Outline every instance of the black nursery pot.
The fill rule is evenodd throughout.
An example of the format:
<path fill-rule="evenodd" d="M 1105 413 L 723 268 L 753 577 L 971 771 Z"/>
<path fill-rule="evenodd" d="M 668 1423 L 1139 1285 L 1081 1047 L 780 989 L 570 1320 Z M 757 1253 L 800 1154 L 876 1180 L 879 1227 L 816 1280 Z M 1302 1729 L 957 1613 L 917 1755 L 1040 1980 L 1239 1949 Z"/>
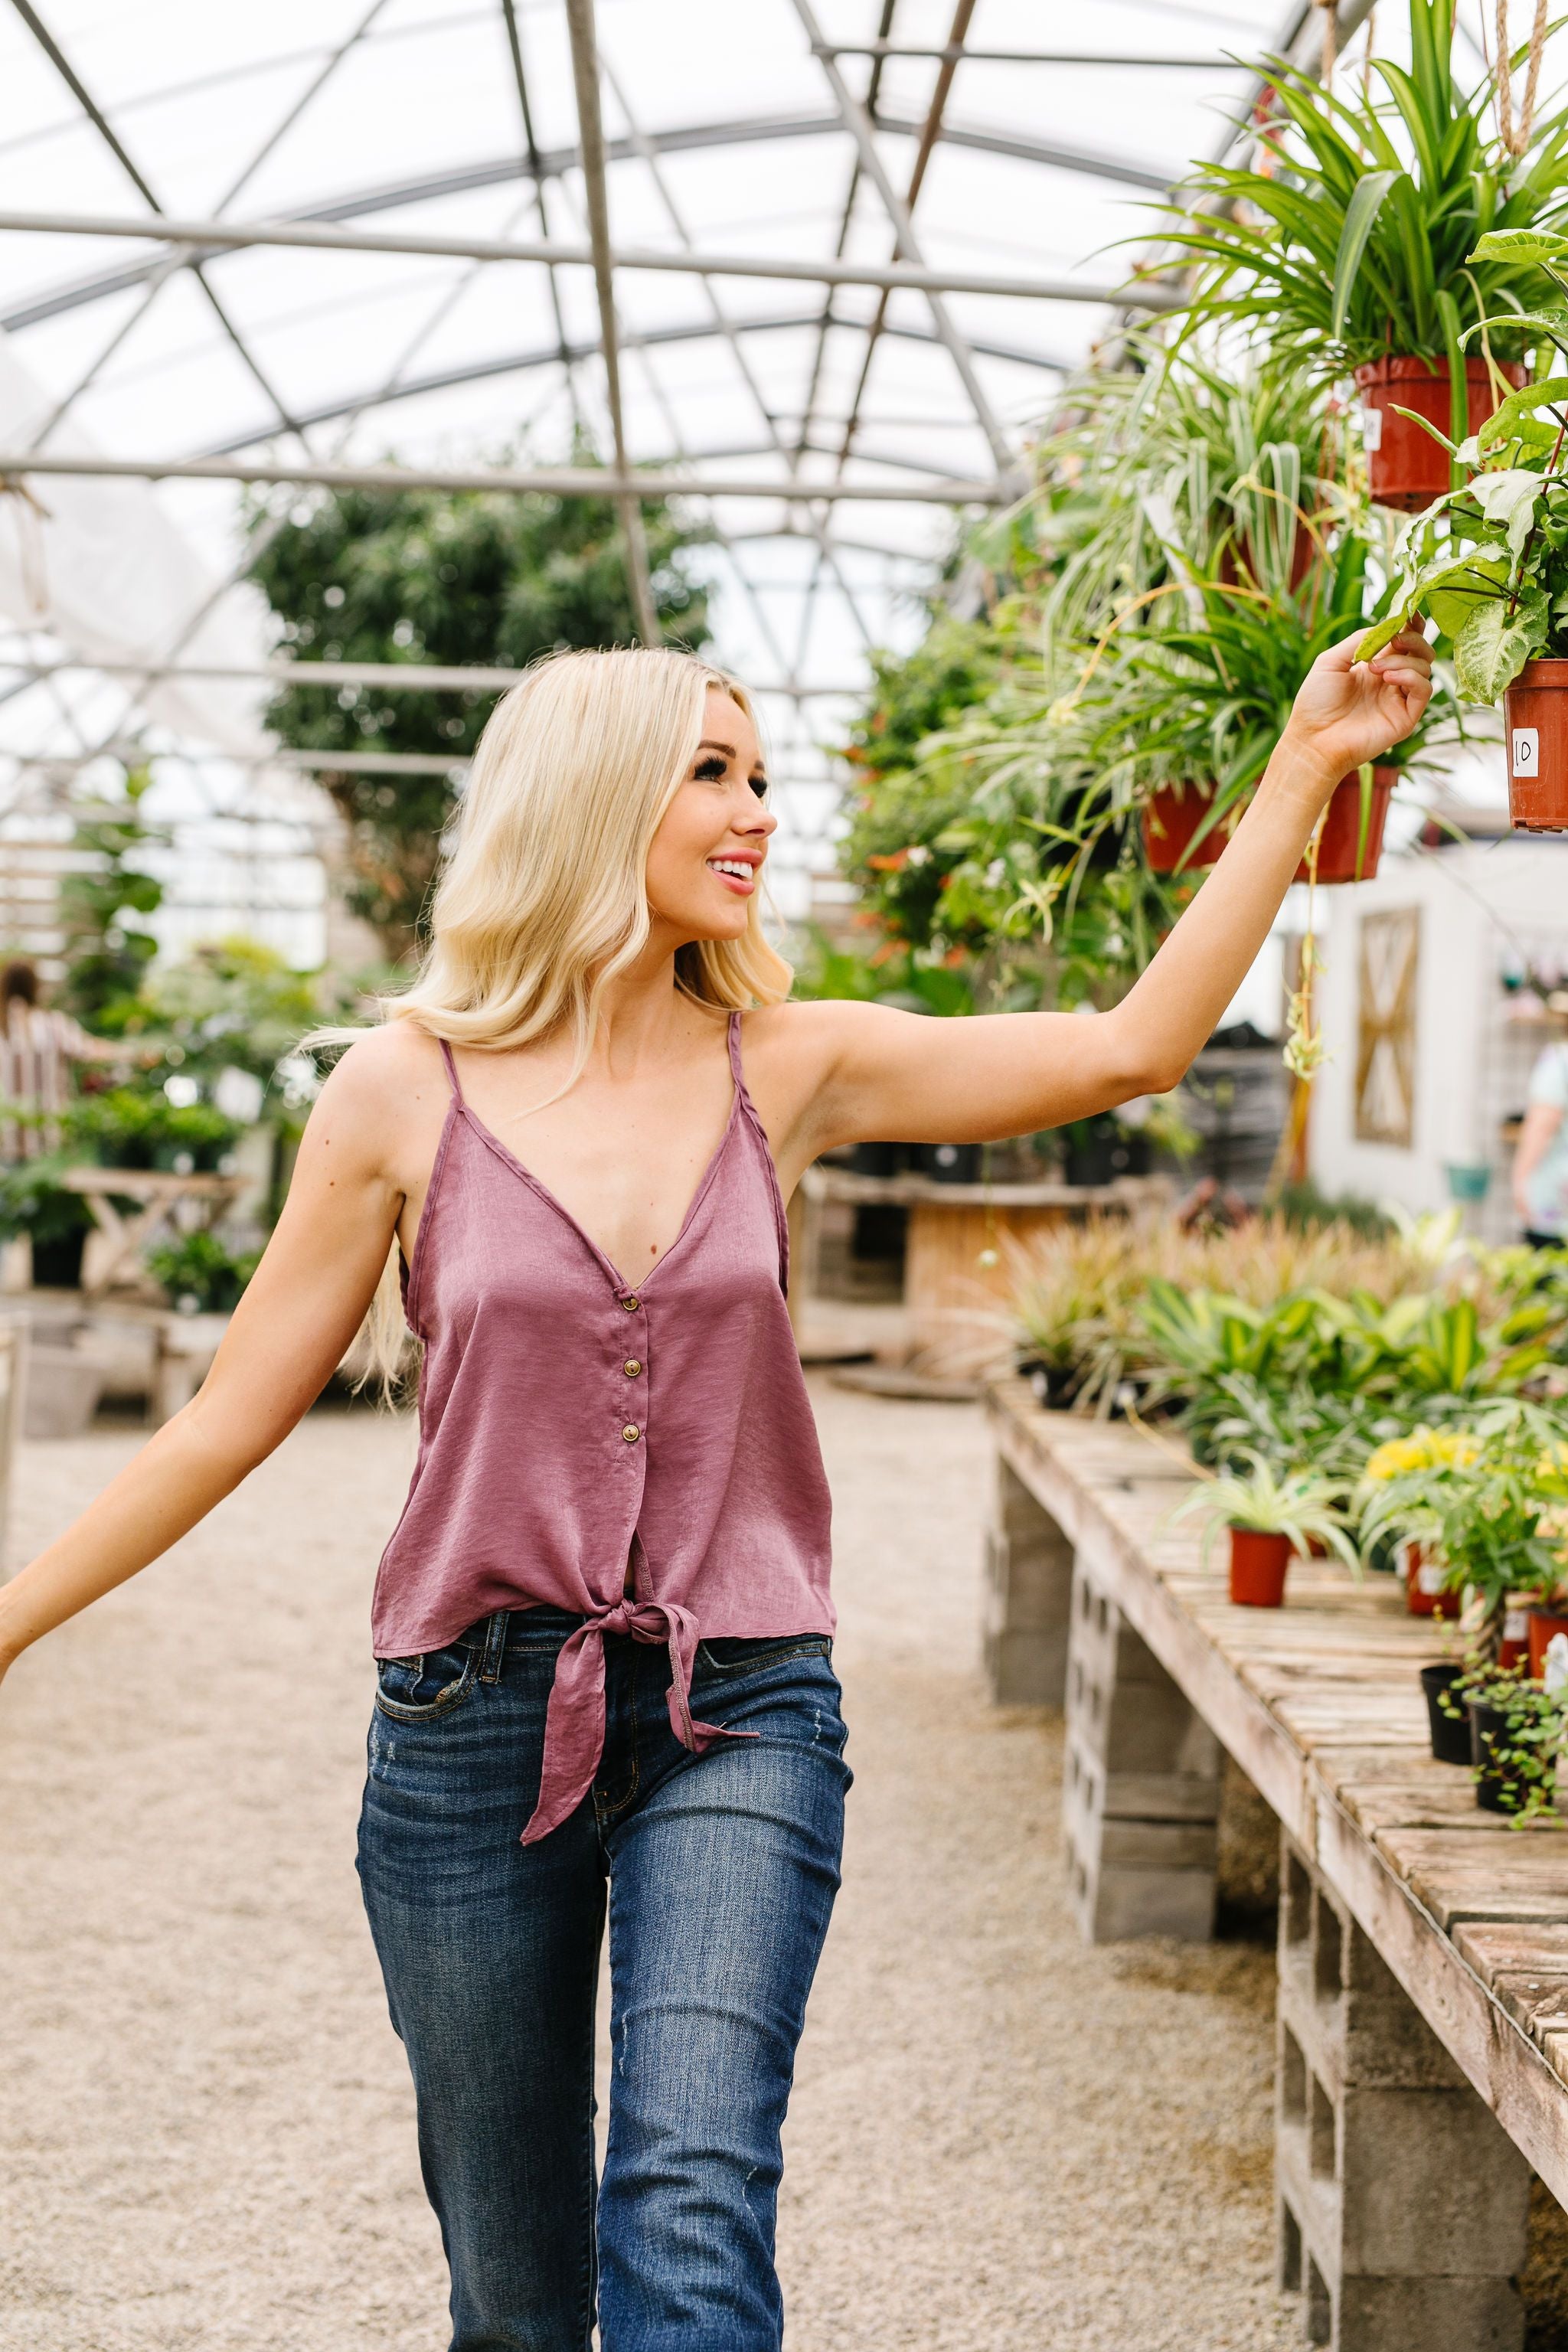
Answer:
<path fill-rule="evenodd" d="M 850 1164 L 853 1172 L 859 1175 L 879 1178 L 891 1178 L 905 1168 L 913 1147 L 895 1141 L 863 1141 L 854 1145 Z"/>
<path fill-rule="evenodd" d="M 1479 1702 L 1471 1702 L 1469 1712 L 1472 1763 L 1477 1772 L 1477 1805 L 1481 1809 L 1501 1813 L 1512 1813 L 1518 1810 L 1517 1801 L 1505 1794 L 1509 1776 L 1494 1768 L 1496 1746 L 1507 1739 L 1507 1716 L 1500 1710 Z"/>
<path fill-rule="evenodd" d="M 1429 1714 L 1431 1752 L 1436 1760 L 1469 1767 L 1472 1761 L 1471 1723 L 1467 1714 L 1451 1717 L 1443 1710 L 1442 1699 L 1464 1671 L 1459 1664 L 1441 1663 L 1421 1668 L 1420 1678 Z"/>

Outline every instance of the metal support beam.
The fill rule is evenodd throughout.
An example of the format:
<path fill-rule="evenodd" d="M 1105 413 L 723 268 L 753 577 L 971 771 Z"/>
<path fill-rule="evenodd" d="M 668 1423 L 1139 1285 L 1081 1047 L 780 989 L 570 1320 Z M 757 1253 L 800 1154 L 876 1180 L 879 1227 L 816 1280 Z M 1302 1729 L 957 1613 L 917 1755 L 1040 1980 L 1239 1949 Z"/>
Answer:
<path fill-rule="evenodd" d="M 357 685 L 374 686 L 379 690 L 434 692 L 501 692 L 522 682 L 531 674 L 526 669 L 495 667 L 442 666 L 291 660 L 248 666 L 179 661 L 159 669 L 158 677 L 188 680 L 258 681 L 281 688 L 310 687 L 334 688 Z M 36 681 L 65 673 L 144 677 L 146 664 L 80 659 L 31 659 L 24 655 L 15 660 Z M 758 693 L 795 692 L 812 699 L 863 692 L 863 682 L 806 687 L 760 685 Z M 0 650 L 0 672 L 12 667 L 12 658 Z"/>
<path fill-rule="evenodd" d="M 0 487 L 32 475 L 174 479 L 315 485 L 339 489 L 405 490 L 491 490 L 520 494 L 644 500 L 689 497 L 909 503 L 995 506 L 1011 503 L 1014 493 L 1005 482 L 952 479 L 904 483 L 814 484 L 752 478 L 704 479 L 658 468 L 623 473 L 608 467 L 487 468 L 293 464 L 198 457 L 127 458 L 50 452 L 38 456 L 0 452 Z"/>
<path fill-rule="evenodd" d="M 491 262 L 534 263 L 555 268 L 594 266 L 594 247 L 555 239 L 490 239 L 355 230 L 301 220 L 232 225 L 219 220 L 163 217 L 142 222 L 120 215 L 0 211 L 0 232 L 162 241 L 190 249 L 196 261 L 230 250 L 267 247 Z M 613 269 L 916 291 L 923 294 L 968 293 L 1036 300 L 1104 303 L 1142 297 L 1140 289 L 1068 278 L 929 268 L 910 262 L 879 265 L 837 259 L 814 260 L 615 247 L 608 257 Z"/>
<path fill-rule="evenodd" d="M 904 58 L 956 62 L 962 58 L 973 62 L 1052 66 L 1128 67 L 1226 71 L 1228 61 L 1221 56 L 1157 55 L 1102 52 L 983 49 L 950 44 L 928 47 L 885 40 L 857 44 L 838 42 L 822 44 L 816 54 L 829 57 L 858 56 L 879 59 Z"/>
<path fill-rule="evenodd" d="M 899 258 L 922 268 L 925 262 L 906 206 L 885 169 L 868 115 L 850 91 L 835 60 L 825 56 L 820 60 L 844 123 L 855 142 L 865 175 L 877 189 L 895 232 Z M 937 333 L 947 347 L 990 447 L 1003 482 L 1013 479 L 1014 457 L 974 370 L 973 356 L 938 293 L 928 291 L 927 298 Z M 808 42 L 819 51 L 823 37 L 809 0 L 793 0 Z"/>
<path fill-rule="evenodd" d="M 616 470 L 623 478 L 630 471 L 622 406 L 604 143 L 593 0 L 566 0 L 584 185 L 602 339 L 602 357 Z M 616 492 L 633 610 L 645 646 L 656 646 L 662 641 L 652 592 L 647 540 L 641 507 L 634 491 L 622 486 Z"/>

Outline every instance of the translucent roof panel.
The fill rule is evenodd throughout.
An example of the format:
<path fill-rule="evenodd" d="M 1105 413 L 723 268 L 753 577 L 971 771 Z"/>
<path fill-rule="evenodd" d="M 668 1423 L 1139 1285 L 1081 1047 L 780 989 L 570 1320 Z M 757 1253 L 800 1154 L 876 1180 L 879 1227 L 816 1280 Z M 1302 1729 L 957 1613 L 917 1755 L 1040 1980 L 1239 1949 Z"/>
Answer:
<path fill-rule="evenodd" d="M 718 654 L 763 689 L 779 771 L 800 788 L 796 866 L 823 865 L 829 761 L 873 645 L 908 645 L 922 626 L 921 595 L 955 536 L 950 482 L 1000 499 L 1059 383 L 1116 321 L 1109 293 L 1160 230 L 1159 204 L 1194 155 L 1219 152 L 1255 88 L 1241 58 L 1317 35 L 1322 14 L 1302 0 L 600 0 L 596 13 L 612 244 L 617 254 L 733 261 L 730 274 L 618 265 L 615 277 L 628 454 L 681 475 L 708 521 Z M 470 245 L 524 239 L 583 251 L 588 223 L 564 0 L 276 0 L 265 12 L 167 0 L 115 9 L 99 0 L 20 0 L 0 18 L 0 215 L 55 225 L 0 231 L 0 323 L 16 396 L 0 395 L 0 441 L 121 458 L 345 466 L 394 458 L 413 467 L 565 462 L 577 430 L 611 456 L 595 278 L 588 266 L 402 251 L 207 248 L 68 229 L 70 221 L 271 224 Z M 67 760 L 102 738 L 104 702 L 161 724 L 171 745 L 238 751 L 265 691 L 190 686 L 151 712 L 135 678 L 29 677 L 45 657 L 107 660 L 113 632 L 84 635 L 67 613 L 10 593 L 0 536 L 0 747 Z M 258 667 L 269 648 L 266 616 L 243 587 L 238 483 L 173 479 L 135 492 L 207 584 L 206 658 Z M 884 269 L 900 252 L 937 273 L 1014 280 L 1024 291 L 826 286 L 808 273 L 834 261 Z M 193 593 L 127 625 L 129 651 L 191 663 Z M 1466 39 L 1480 59 L 1477 0 L 1466 0 Z M 746 493 L 699 496 L 704 480 Z"/>

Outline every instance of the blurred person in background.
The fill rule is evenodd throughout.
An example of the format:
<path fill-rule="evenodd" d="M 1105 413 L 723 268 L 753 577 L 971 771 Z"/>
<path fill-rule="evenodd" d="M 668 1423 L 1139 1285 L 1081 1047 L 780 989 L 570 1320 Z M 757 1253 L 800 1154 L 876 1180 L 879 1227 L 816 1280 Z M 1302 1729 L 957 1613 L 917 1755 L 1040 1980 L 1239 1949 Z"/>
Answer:
<path fill-rule="evenodd" d="M 70 1066 L 81 1063 L 127 1063 L 137 1058 L 138 1048 L 128 1042 L 96 1038 L 68 1013 L 42 1005 L 37 971 L 29 960 L 13 960 L 0 971 L 0 1160 L 9 1165 L 59 1150 L 63 1137 L 58 1118 L 71 1097 Z"/>
<path fill-rule="evenodd" d="M 1560 1033 L 1540 1053 L 1531 1074 L 1527 1108 L 1512 1162 L 1513 1202 L 1526 1242 L 1537 1247 L 1561 1247 L 1568 1238 L 1568 994 L 1554 991 L 1547 1005 L 1547 1017 Z"/>

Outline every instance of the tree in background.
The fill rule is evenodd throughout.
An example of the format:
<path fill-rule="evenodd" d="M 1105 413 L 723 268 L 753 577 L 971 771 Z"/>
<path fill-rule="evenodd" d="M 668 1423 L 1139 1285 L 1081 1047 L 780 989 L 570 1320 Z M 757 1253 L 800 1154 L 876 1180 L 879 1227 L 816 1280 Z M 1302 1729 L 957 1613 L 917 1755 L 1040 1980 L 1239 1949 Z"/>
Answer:
<path fill-rule="evenodd" d="M 89 1027 L 112 1035 L 123 1028 L 136 1010 L 142 982 L 157 950 L 157 940 L 142 919 L 156 911 L 163 898 L 163 884 L 145 865 L 146 852 L 169 845 L 168 829 L 149 823 L 141 815 L 141 803 L 152 782 L 151 771 L 140 767 L 127 772 L 123 801 L 95 800 L 79 803 L 71 847 L 82 862 L 61 879 L 58 903 L 68 972 L 58 993 L 58 1003 Z"/>
<path fill-rule="evenodd" d="M 283 625 L 283 643 L 294 660 L 522 667 L 549 651 L 637 642 L 616 509 L 611 499 L 412 491 L 327 493 L 299 510 L 258 553 L 253 574 Z M 445 775 L 395 777 L 345 772 L 322 778 L 350 827 L 348 906 L 378 931 L 395 960 L 413 950 L 454 799 Z M 284 743 L 298 749 L 468 756 L 496 698 L 490 694 L 386 693 L 371 686 L 331 692 L 290 686 L 275 698 L 268 719 Z M 644 505 L 656 607 L 668 641 L 696 649 L 708 636 L 706 590 L 689 575 L 683 558 L 706 534 L 679 523 L 662 500 Z"/>

